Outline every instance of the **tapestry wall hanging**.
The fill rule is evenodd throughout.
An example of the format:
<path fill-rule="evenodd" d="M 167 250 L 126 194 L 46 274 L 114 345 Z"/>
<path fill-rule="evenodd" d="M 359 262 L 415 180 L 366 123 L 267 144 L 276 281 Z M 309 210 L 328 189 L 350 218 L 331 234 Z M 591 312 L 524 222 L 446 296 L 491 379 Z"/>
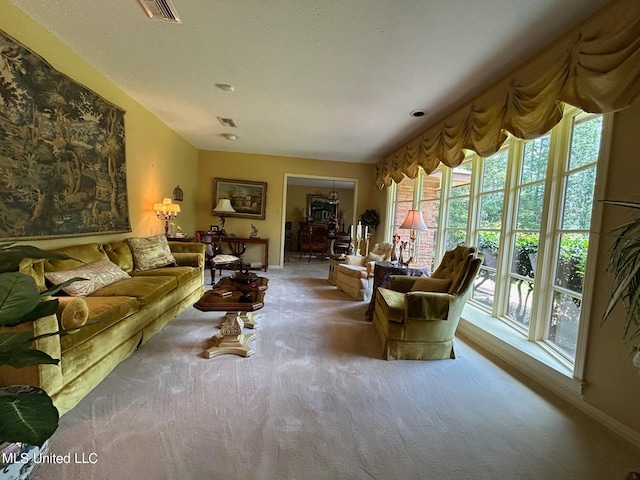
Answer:
<path fill-rule="evenodd" d="M 124 111 L 111 104 L 92 91 L 77 83 L 53 68 L 44 60 L 0 30 L 0 240 L 30 239 L 101 234 L 131 231 L 128 212 L 125 153 Z"/>

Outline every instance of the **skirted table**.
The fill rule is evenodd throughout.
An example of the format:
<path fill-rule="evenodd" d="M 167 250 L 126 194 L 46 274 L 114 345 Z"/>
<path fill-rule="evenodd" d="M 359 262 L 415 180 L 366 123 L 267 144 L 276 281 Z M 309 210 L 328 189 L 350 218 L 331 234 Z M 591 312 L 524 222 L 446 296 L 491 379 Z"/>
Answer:
<path fill-rule="evenodd" d="M 403 265 L 389 261 L 375 261 L 373 287 L 370 301 L 365 316 L 372 319 L 374 314 L 376 293 L 378 287 L 388 287 L 390 276 L 395 275 L 403 275 L 416 276 L 429 275 L 429 271 L 426 266 L 418 265 Z"/>

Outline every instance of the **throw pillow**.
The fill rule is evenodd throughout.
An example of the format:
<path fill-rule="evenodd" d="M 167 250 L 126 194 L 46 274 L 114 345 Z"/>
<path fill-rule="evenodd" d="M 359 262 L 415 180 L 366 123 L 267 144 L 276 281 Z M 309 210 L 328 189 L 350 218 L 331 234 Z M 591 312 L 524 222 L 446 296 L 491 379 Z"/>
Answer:
<path fill-rule="evenodd" d="M 99 289 L 116 282 L 125 279 L 130 278 L 130 276 L 116 265 L 106 259 L 96 261 L 71 270 L 52 272 L 45 273 L 45 278 L 56 286 L 77 277 L 86 279 L 76 281 L 62 289 L 70 296 L 87 296 Z"/>
<path fill-rule="evenodd" d="M 415 282 L 411 290 L 412 291 L 437 292 L 447 292 L 452 282 L 452 279 L 438 279 L 430 277 L 419 277 Z"/>
<path fill-rule="evenodd" d="M 163 234 L 158 236 L 141 238 L 129 238 L 128 242 L 132 252 L 135 270 L 139 271 L 143 271 L 176 264 L 175 259 L 172 254 L 166 238 Z"/>
<path fill-rule="evenodd" d="M 83 298 L 77 297 L 71 298 L 67 297 L 60 299 L 57 315 L 58 313 L 58 316 L 60 327 L 69 334 L 77 332 L 81 326 L 85 324 L 89 317 L 89 309 L 86 300 Z"/>

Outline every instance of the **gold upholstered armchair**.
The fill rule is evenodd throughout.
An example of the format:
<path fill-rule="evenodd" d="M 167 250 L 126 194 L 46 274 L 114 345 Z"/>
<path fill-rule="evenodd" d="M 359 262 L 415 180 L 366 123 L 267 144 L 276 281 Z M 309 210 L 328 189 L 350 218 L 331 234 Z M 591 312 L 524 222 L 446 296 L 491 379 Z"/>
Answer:
<path fill-rule="evenodd" d="M 388 360 L 399 359 L 431 360 L 436 359 L 455 358 L 454 347 L 454 337 L 463 308 L 469 295 L 475 278 L 483 261 L 483 255 L 474 247 L 460 245 L 454 249 L 446 252 L 439 266 L 430 277 L 391 276 L 389 288 L 378 288 L 376 295 L 374 318 L 373 322 L 383 346 L 383 357 Z"/>

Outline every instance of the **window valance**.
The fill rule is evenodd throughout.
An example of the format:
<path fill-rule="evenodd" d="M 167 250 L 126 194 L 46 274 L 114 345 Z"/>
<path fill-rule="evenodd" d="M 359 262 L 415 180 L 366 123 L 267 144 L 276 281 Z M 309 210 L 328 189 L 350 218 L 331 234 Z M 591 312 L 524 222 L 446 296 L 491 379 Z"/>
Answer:
<path fill-rule="evenodd" d="M 562 119 L 564 103 L 592 113 L 606 113 L 626 108 L 640 96 L 640 1 L 617 0 L 611 3 L 584 23 L 573 29 L 532 60 L 511 73 L 469 102 L 410 142 L 376 164 L 376 182 L 380 190 L 406 177 L 415 178 L 421 166 L 429 174 L 441 163 L 451 167 L 458 166 L 464 159 L 466 150 L 473 150 L 483 157 L 496 153 L 507 137 L 508 132 L 521 139 L 531 139 L 543 135 Z"/>

